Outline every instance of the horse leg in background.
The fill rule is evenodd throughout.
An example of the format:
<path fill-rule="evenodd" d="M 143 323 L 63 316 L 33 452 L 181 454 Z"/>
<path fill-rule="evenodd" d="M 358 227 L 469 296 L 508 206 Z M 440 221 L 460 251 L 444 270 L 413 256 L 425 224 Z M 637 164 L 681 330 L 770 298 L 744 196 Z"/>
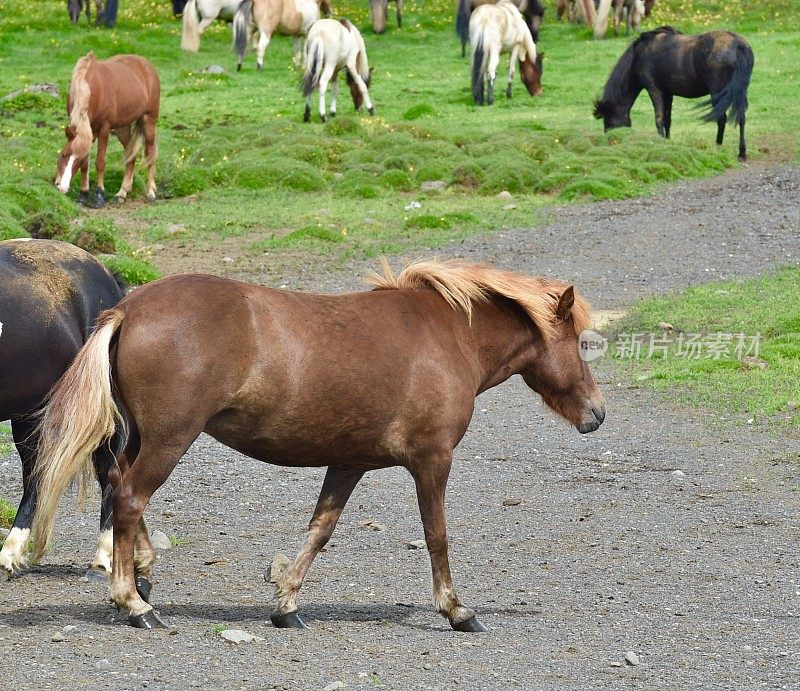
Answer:
<path fill-rule="evenodd" d="M 337 100 L 339 88 L 339 75 L 338 71 L 333 74 L 331 81 L 331 89 L 332 95 L 331 94 L 330 114 L 329 112 L 331 118 L 335 118 L 337 113 Z"/>
<path fill-rule="evenodd" d="M 110 575 L 112 569 L 113 537 L 112 511 L 113 507 L 113 489 L 109 481 L 108 475 L 115 462 L 115 455 L 112 449 L 117 448 L 117 438 L 104 445 L 95 452 L 95 467 L 100 487 L 101 510 L 100 515 L 100 530 L 97 548 L 94 558 L 87 573 L 87 578 L 97 574 Z"/>
<path fill-rule="evenodd" d="M 721 146 L 723 142 L 724 135 L 727 119 L 727 115 L 723 114 L 717 121 L 718 129 L 716 140 L 716 144 Z"/>
<path fill-rule="evenodd" d="M 148 180 L 146 197 L 147 201 L 155 201 L 156 197 L 156 185 L 155 181 L 156 167 L 156 162 L 158 151 L 156 136 L 156 120 L 148 114 L 144 114 L 141 119 L 141 126 L 143 134 L 145 153 L 145 161 L 148 168 Z"/>
<path fill-rule="evenodd" d="M 115 130 L 115 134 L 122 145 L 124 150 L 125 162 L 125 171 L 120 189 L 115 196 L 116 201 L 121 202 L 125 200 L 132 187 L 133 178 L 136 158 L 130 147 L 132 142 L 132 125 L 128 125 Z M 133 142 L 134 146 L 137 142 Z"/>
<path fill-rule="evenodd" d="M 110 132 L 108 128 L 104 128 L 98 135 L 98 145 L 96 161 L 97 188 L 93 205 L 94 208 L 101 208 L 105 205 L 104 174 L 105 170 L 107 146 Z"/>
<path fill-rule="evenodd" d="M 515 46 L 512 51 L 511 56 L 509 61 L 508 74 L 508 81 L 506 91 L 506 98 L 512 98 L 512 84 L 515 71 L 516 63 L 518 58 L 519 50 L 518 46 Z"/>
<path fill-rule="evenodd" d="M 402 18 L 403 0 L 396 0 L 396 7 L 397 19 L 398 29 L 402 28 Z M 464 57 L 464 54 L 461 55 Z"/>
<path fill-rule="evenodd" d="M 303 66 L 303 57 L 301 47 L 301 38 L 298 36 L 293 36 L 293 56 L 292 63 L 295 68 Z"/>
<path fill-rule="evenodd" d="M 486 72 L 487 80 L 487 104 L 492 105 L 494 101 L 494 83 L 495 81 L 497 68 L 499 64 L 499 48 L 490 47 L 487 62 L 487 68 Z"/>
<path fill-rule="evenodd" d="M 453 586 L 448 556 L 448 541 L 444 505 L 445 490 L 452 461 L 452 452 L 443 452 L 430 458 L 422 459 L 420 463 L 410 469 L 416 484 L 417 497 L 432 568 L 434 601 L 439 613 L 448 618 L 453 629 L 464 632 L 480 632 L 487 631 L 486 627 L 477 619 L 474 611 L 462 605 Z"/>
<path fill-rule="evenodd" d="M 657 131 L 661 137 L 666 137 L 665 122 L 665 103 L 664 92 L 653 86 L 651 87 L 646 87 L 650 96 L 655 112 L 655 120 Z"/>
<path fill-rule="evenodd" d="M 277 587 L 278 609 L 271 617 L 272 624 L 278 628 L 307 628 L 297 614 L 296 601 L 301 585 L 310 566 L 316 556 L 329 540 L 348 500 L 357 484 L 364 474 L 363 470 L 339 466 L 328 467 L 314 513 L 309 525 L 306 539 L 293 563 L 278 578 Z"/>
<path fill-rule="evenodd" d="M 352 64 L 348 63 L 347 68 L 351 76 L 362 96 L 365 104 L 370 115 L 375 115 L 375 109 L 370 97 L 367 86 L 358 71 L 356 65 L 356 60 L 354 56 Z"/>
<path fill-rule="evenodd" d="M 36 433 L 36 421 L 29 418 L 12 419 L 12 430 L 14 441 L 22 462 L 23 494 L 11 529 L 4 542 L 0 555 L 0 567 L 9 578 L 15 572 L 27 566 L 28 560 L 27 555 L 31 524 L 36 505 L 37 486 L 34 480 L 34 470 L 38 440 Z"/>
<path fill-rule="evenodd" d="M 326 122 L 327 118 L 326 116 L 325 95 L 330 80 L 333 74 L 334 68 L 328 65 L 325 65 L 320 76 L 318 87 L 319 95 L 319 114 L 322 122 Z"/>
<path fill-rule="evenodd" d="M 744 113 L 742 113 L 739 120 L 739 128 L 740 132 L 739 143 L 739 149 L 738 160 L 743 162 L 747 160 L 745 137 L 745 117 Z"/>
<path fill-rule="evenodd" d="M 671 119 L 673 100 L 673 93 L 664 93 L 664 122 L 665 138 L 670 139 Z"/>
<path fill-rule="evenodd" d="M 77 200 L 79 205 L 87 205 L 89 202 L 89 189 L 90 185 L 89 174 L 89 162 L 88 155 L 81 161 L 80 172 L 81 174 L 80 189 L 79 195 Z"/>
<path fill-rule="evenodd" d="M 622 14 L 624 9 L 624 0 L 614 0 L 614 13 L 613 32 L 615 36 L 617 36 L 619 27 L 621 23 Z"/>

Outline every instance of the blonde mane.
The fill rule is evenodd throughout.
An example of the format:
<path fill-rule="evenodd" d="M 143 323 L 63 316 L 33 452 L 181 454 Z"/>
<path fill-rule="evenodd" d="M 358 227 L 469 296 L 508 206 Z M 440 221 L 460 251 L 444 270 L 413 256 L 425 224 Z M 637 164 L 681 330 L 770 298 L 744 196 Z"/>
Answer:
<path fill-rule="evenodd" d="M 72 143 L 72 150 L 75 155 L 81 157 L 87 155 L 91 146 L 93 138 L 88 110 L 91 96 L 91 92 L 87 77 L 87 73 L 92 64 L 96 60 L 94 53 L 90 51 L 87 55 L 79 59 L 73 70 L 69 90 L 69 99 L 71 103 L 70 115 L 70 126 L 75 134 Z"/>
<path fill-rule="evenodd" d="M 500 296 L 514 301 L 527 313 L 546 341 L 554 337 L 557 320 L 556 311 L 561 295 L 570 285 L 566 283 L 541 277 L 529 277 L 495 268 L 486 264 L 476 264 L 453 260 L 443 262 L 418 260 L 408 265 L 396 276 L 384 257 L 382 262 L 383 276 L 373 271 L 367 279 L 376 289 L 431 289 L 443 297 L 454 309 L 463 311 L 471 323 L 474 302 L 486 302 L 493 296 Z M 589 327 L 591 316 L 590 307 L 587 301 L 576 293 L 572 313 L 576 334 Z"/>

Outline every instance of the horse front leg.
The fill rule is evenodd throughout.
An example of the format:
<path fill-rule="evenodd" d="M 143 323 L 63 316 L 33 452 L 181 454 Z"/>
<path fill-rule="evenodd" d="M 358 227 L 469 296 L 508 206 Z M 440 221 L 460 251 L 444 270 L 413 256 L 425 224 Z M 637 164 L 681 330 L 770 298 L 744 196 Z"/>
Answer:
<path fill-rule="evenodd" d="M 506 97 L 510 99 L 512 96 L 512 84 L 519 52 L 518 46 L 515 46 L 512 51 L 509 61 L 507 80 Z"/>
<path fill-rule="evenodd" d="M 670 139 L 671 119 L 673 100 L 673 94 L 669 93 L 664 95 L 664 122 L 665 138 Z"/>
<path fill-rule="evenodd" d="M 718 128 L 716 140 L 716 144 L 721 146 L 723 142 L 724 135 L 727 119 L 727 115 L 723 114 L 717 121 Z"/>
<path fill-rule="evenodd" d="M 665 94 L 659 89 L 655 87 L 649 87 L 648 90 L 654 109 L 655 115 L 655 122 L 658 134 L 662 137 L 666 137 L 665 122 Z"/>
<path fill-rule="evenodd" d="M 304 578 L 314 559 L 331 537 L 344 508 L 354 489 L 364 474 L 363 470 L 342 466 L 330 466 L 327 471 L 314 513 L 309 525 L 306 539 L 293 563 L 278 578 L 277 587 L 278 609 L 270 618 L 276 628 L 307 628 L 297 613 L 296 601 Z"/>
<path fill-rule="evenodd" d="M 80 172 L 81 176 L 80 181 L 80 189 L 78 199 L 78 204 L 84 206 L 89 203 L 89 189 L 90 185 L 89 172 L 89 160 L 87 155 L 82 161 L 80 167 Z"/>
<path fill-rule="evenodd" d="M 145 150 L 145 161 L 148 168 L 148 178 L 146 199 L 151 202 L 156 200 L 156 186 L 155 179 L 158 150 L 156 135 L 156 119 L 148 114 L 142 116 L 141 124 Z"/>
<path fill-rule="evenodd" d="M 332 93 L 331 97 L 330 114 L 330 118 L 335 118 L 337 113 L 337 100 L 339 88 L 339 74 L 335 73 L 332 78 L 332 85 L 331 89 Z"/>
<path fill-rule="evenodd" d="M 397 19 L 398 29 L 402 28 L 402 18 L 403 0 L 396 0 L 396 7 Z"/>
<path fill-rule="evenodd" d="M 98 146 L 96 160 L 97 190 L 93 204 L 94 208 L 102 208 L 105 204 L 104 175 L 105 171 L 107 147 L 110 132 L 108 128 L 103 128 L 98 135 Z"/>
<path fill-rule="evenodd" d="M 376 111 L 370 97 L 366 84 L 359 73 L 354 63 L 352 66 L 348 65 L 347 69 L 360 92 L 364 102 L 370 115 L 374 116 Z"/>
<path fill-rule="evenodd" d="M 457 595 L 453 585 L 448 556 L 448 541 L 444 505 L 445 490 L 452 461 L 452 452 L 446 452 L 427 458 L 417 466 L 410 468 L 415 481 L 418 501 L 427 546 L 431 561 L 433 584 L 433 598 L 438 612 L 447 618 L 454 630 L 464 632 L 484 632 L 488 630 L 477 618 L 474 611 L 462 605 Z"/>

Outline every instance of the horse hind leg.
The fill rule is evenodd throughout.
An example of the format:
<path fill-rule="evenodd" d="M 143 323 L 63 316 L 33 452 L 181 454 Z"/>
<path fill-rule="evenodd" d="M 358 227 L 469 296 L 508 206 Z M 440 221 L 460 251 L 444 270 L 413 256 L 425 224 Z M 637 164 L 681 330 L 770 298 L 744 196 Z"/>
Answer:
<path fill-rule="evenodd" d="M 294 561 L 277 579 L 277 591 L 278 605 L 277 610 L 270 618 L 276 628 L 307 628 L 298 615 L 296 602 L 299 591 L 306 574 L 314 559 L 330 538 L 345 506 L 354 489 L 365 471 L 347 467 L 331 466 L 327 471 L 314 513 L 310 522 L 306 540 Z"/>
<path fill-rule="evenodd" d="M 327 118 L 326 116 L 325 97 L 326 92 L 334 71 L 333 67 L 329 66 L 325 66 L 322 71 L 318 85 L 319 97 L 319 114 L 322 122 L 326 122 Z"/>
<path fill-rule="evenodd" d="M 745 116 L 743 113 L 740 117 L 739 126 L 739 149 L 738 160 L 744 162 L 747 160 L 746 146 L 745 137 Z"/>
<path fill-rule="evenodd" d="M 142 116 L 140 125 L 142 130 L 142 137 L 144 141 L 145 155 L 145 161 L 148 168 L 148 177 L 146 199 L 151 202 L 156 200 L 156 185 L 155 181 L 156 169 L 156 161 L 158 153 L 156 126 L 156 119 L 148 114 Z"/>
<path fill-rule="evenodd" d="M 261 29 L 259 33 L 258 43 L 256 49 L 256 54 L 257 70 L 263 70 L 263 65 L 265 52 L 270 42 L 271 36 Z"/>
<path fill-rule="evenodd" d="M 496 77 L 497 68 L 499 64 L 499 51 L 491 50 L 487 63 L 487 104 L 492 105 L 494 101 L 494 84 Z"/>
<path fill-rule="evenodd" d="M 130 192 L 132 187 L 136 159 L 141 143 L 141 136 L 137 126 L 129 125 L 115 130 L 115 134 L 123 146 L 124 152 L 124 158 L 123 160 L 125 168 L 124 174 L 120 189 L 115 196 L 116 201 L 121 202 L 125 200 Z"/>
<path fill-rule="evenodd" d="M 339 74 L 335 72 L 332 78 L 331 89 L 331 98 L 330 111 L 329 113 L 331 118 L 335 118 L 337 113 L 337 100 L 339 89 Z"/>

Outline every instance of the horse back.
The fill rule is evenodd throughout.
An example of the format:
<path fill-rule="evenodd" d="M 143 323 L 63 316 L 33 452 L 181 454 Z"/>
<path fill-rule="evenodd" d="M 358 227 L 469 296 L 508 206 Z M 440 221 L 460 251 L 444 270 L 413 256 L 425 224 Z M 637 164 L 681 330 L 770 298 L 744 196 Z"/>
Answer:
<path fill-rule="evenodd" d="M 55 382 L 63 373 L 92 331 L 95 319 L 100 312 L 113 306 L 123 297 L 123 291 L 106 269 L 89 254 L 72 245 L 55 241 L 0 241 L 0 365 L 0 420 L 34 410 Z"/>
<path fill-rule="evenodd" d="M 91 96 L 90 115 L 94 130 L 96 122 L 109 123 L 113 129 L 137 121 L 144 113 L 157 120 L 160 109 L 160 80 L 156 69 L 150 62 L 138 55 L 118 55 L 103 61 L 97 61 L 87 76 L 90 84 Z"/>

